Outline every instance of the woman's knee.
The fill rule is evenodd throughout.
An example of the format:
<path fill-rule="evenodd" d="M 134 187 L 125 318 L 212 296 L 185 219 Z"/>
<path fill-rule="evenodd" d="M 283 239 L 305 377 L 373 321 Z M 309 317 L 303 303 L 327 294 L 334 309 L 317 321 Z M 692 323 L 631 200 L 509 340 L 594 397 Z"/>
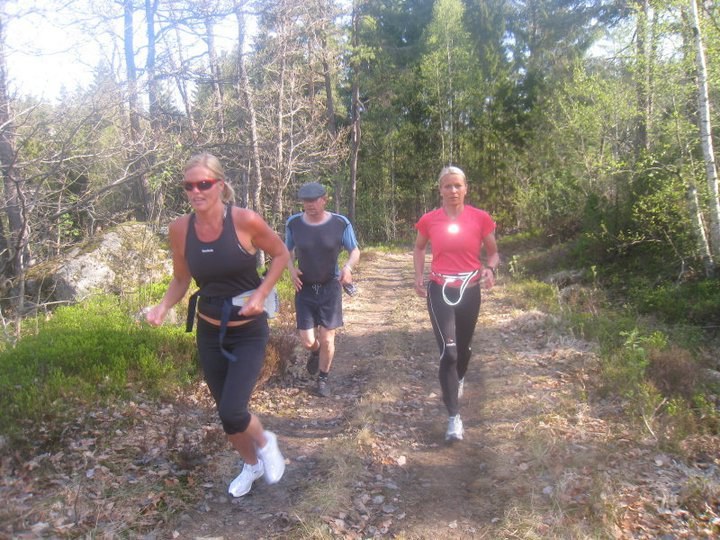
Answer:
<path fill-rule="evenodd" d="M 440 360 L 441 370 L 443 367 L 456 366 L 458 361 L 458 352 L 457 347 L 455 342 L 451 341 L 446 343 Z"/>
<path fill-rule="evenodd" d="M 242 433 L 246 431 L 250 423 L 252 416 L 250 412 L 246 408 L 241 410 L 227 410 L 227 408 L 220 408 L 219 415 L 225 433 L 229 434 Z"/>

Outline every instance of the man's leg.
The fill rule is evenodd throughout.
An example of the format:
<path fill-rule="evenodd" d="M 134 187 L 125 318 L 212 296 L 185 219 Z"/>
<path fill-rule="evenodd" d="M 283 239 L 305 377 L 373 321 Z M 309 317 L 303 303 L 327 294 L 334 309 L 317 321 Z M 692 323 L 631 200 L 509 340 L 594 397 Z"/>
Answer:
<path fill-rule="evenodd" d="M 320 344 L 315 336 L 315 332 L 314 328 L 307 330 L 299 330 L 299 334 L 302 346 L 306 349 L 310 351 L 306 364 L 306 368 L 309 374 L 313 376 L 317 375 L 320 362 Z"/>
<path fill-rule="evenodd" d="M 329 330 L 324 327 L 320 326 L 319 329 L 320 354 L 319 363 L 319 371 L 317 385 L 317 393 L 322 397 L 329 397 L 331 393 L 328 382 L 328 377 L 335 351 L 334 340 L 335 334 L 335 330 Z"/>
<path fill-rule="evenodd" d="M 299 335 L 302 346 L 306 349 L 312 352 L 316 351 L 320 348 L 320 344 L 316 338 L 315 334 L 315 330 L 316 329 L 312 328 L 307 330 L 299 330 Z"/>
<path fill-rule="evenodd" d="M 335 329 L 328 329 L 322 326 L 318 326 L 319 334 L 320 358 L 319 368 L 320 366 L 320 372 L 326 374 L 330 372 L 335 351 Z"/>
<path fill-rule="evenodd" d="M 298 332 L 301 344 L 306 350 L 310 351 L 307 360 L 306 367 L 309 374 L 313 376 L 317 375 L 319 367 L 319 351 L 320 345 L 316 337 L 315 327 L 317 326 L 314 315 L 316 299 L 312 289 L 307 290 L 303 289 L 296 293 L 295 297 L 296 317 Z"/>
<path fill-rule="evenodd" d="M 321 295 L 318 321 L 318 340 L 320 344 L 319 372 L 317 393 L 323 397 L 327 397 L 331 394 L 328 384 L 328 375 L 332 366 L 335 352 L 335 330 L 343 325 L 342 314 L 342 289 L 339 281 L 335 280 L 323 287 Z"/>

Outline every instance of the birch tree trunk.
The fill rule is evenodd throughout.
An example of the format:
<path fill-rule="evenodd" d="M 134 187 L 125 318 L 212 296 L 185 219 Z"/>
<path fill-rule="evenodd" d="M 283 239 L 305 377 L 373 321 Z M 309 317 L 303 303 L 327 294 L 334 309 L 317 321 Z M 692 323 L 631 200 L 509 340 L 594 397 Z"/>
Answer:
<path fill-rule="evenodd" d="M 651 114 L 650 87 L 650 67 L 652 60 L 649 50 L 649 15 L 650 9 L 649 0 L 641 0 L 638 4 L 637 13 L 636 36 L 636 59 L 638 67 L 636 76 L 637 112 L 635 146 L 634 150 L 636 161 L 649 149 L 648 140 L 648 133 Z"/>
<path fill-rule="evenodd" d="M 161 114 L 159 100 L 160 94 L 157 75 L 156 54 L 157 41 L 155 27 L 155 18 L 160 0 L 145 0 L 145 4 L 147 47 L 146 72 L 148 80 L 148 109 L 151 131 L 156 143 L 162 137 Z M 148 219 L 159 227 L 164 201 L 164 190 L 154 190 L 148 191 L 152 200 L 147 202 L 149 210 Z M 156 164 L 157 158 L 155 152 L 148 152 L 145 159 L 146 163 L 146 171 L 152 171 Z"/>
<path fill-rule="evenodd" d="M 707 71 L 699 18 L 696 0 L 690 0 L 691 8 L 693 32 L 696 48 L 696 63 L 698 79 L 698 89 L 699 128 L 707 181 L 710 195 L 710 239 L 712 258 L 711 265 L 714 271 L 720 252 L 720 199 L 717 168 L 715 162 L 710 115 L 710 107 Z"/>
<path fill-rule="evenodd" d="M 687 200 L 690 215 L 697 240 L 697 246 L 702 258 L 706 275 L 711 275 L 714 270 L 713 260 L 703 221 L 701 206 L 699 202 L 698 194 L 695 185 L 691 185 L 687 191 Z"/>
<path fill-rule="evenodd" d="M 194 105 L 191 98 L 191 92 L 188 86 L 186 70 L 186 65 L 187 61 L 184 55 L 184 49 L 179 28 L 179 21 L 183 17 L 170 6 L 170 18 L 172 22 L 172 31 L 174 36 L 175 46 L 173 47 L 167 46 L 167 58 L 175 84 L 183 105 L 193 145 L 196 145 L 198 140 L 198 131 L 195 120 Z"/>
<path fill-rule="evenodd" d="M 279 26 L 281 39 L 280 44 L 277 86 L 275 124 L 276 135 L 275 146 L 275 168 L 273 182 L 275 187 L 272 204 L 273 213 L 270 217 L 272 226 L 276 225 L 277 216 L 279 216 L 282 194 L 290 169 L 286 161 L 286 125 L 285 121 L 286 113 L 285 105 L 286 101 L 286 90 L 288 71 L 288 42 L 290 41 L 291 25 L 283 13 L 281 22 Z M 291 117 L 290 110 L 287 117 Z"/>

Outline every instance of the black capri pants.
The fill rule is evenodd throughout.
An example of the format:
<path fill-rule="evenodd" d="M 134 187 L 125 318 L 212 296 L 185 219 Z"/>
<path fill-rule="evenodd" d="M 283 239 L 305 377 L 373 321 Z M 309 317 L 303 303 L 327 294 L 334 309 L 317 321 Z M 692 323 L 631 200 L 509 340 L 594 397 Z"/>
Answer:
<path fill-rule="evenodd" d="M 205 380 L 214 399 L 224 431 L 229 435 L 245 432 L 250 422 L 251 415 L 248 409 L 250 398 L 264 362 L 266 346 L 269 339 L 268 317 L 264 314 L 241 326 L 229 326 L 223 342 L 223 347 L 238 359 L 232 362 L 222 352 L 219 341 L 220 328 L 199 317 L 197 327 L 197 343 L 199 358 Z"/>

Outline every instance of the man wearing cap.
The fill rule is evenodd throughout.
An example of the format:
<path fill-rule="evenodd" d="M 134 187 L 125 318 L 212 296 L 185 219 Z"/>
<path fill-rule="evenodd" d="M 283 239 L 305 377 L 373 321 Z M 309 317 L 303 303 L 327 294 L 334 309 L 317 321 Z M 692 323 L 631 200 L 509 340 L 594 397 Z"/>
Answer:
<path fill-rule="evenodd" d="M 328 377 L 335 351 L 335 330 L 343 325 L 342 310 L 342 286 L 352 284 L 352 270 L 359 260 L 360 252 L 352 225 L 346 217 L 326 210 L 327 194 L 325 187 L 316 181 L 301 185 L 297 197 L 302 201 L 304 211 L 293 215 L 286 221 L 285 242 L 292 256 L 288 265 L 291 278 L 296 289 L 295 302 L 297 326 L 302 344 L 310 352 L 307 368 L 311 375 L 318 375 L 317 392 L 322 397 L 329 397 Z M 343 248 L 349 252 L 347 263 L 340 269 L 338 265 L 338 257 Z"/>

